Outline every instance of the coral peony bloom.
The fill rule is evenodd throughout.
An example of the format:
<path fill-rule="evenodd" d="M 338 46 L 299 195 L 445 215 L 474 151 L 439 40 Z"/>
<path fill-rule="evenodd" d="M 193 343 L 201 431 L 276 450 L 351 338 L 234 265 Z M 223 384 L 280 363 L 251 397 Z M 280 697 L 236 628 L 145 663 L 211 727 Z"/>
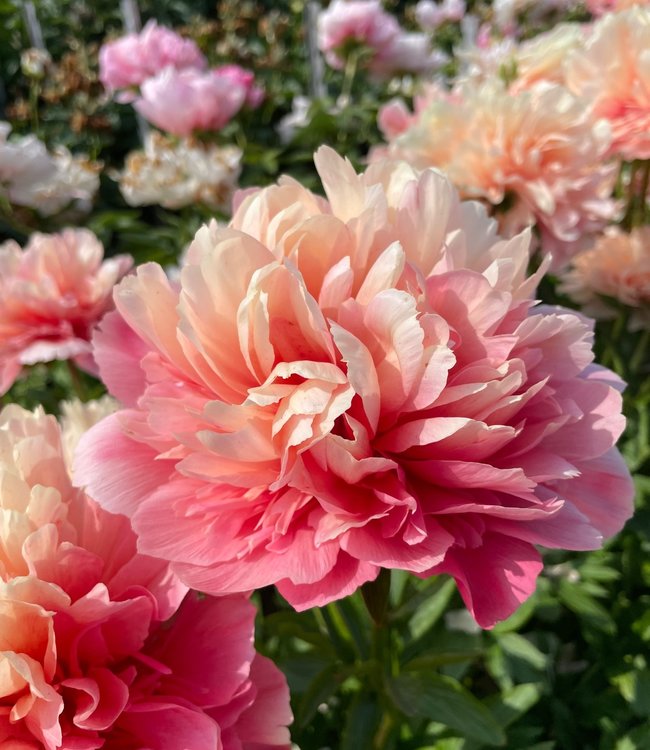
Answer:
<path fill-rule="evenodd" d="M 99 423 L 81 439 L 74 476 L 107 510 L 129 514 L 142 551 L 166 559 L 188 585 L 221 594 L 274 584 L 298 610 L 341 598 L 376 576 L 380 568 L 400 568 L 422 576 L 451 573 L 478 622 L 487 628 L 510 614 L 533 590 L 542 562 L 534 545 L 590 550 L 619 529 L 631 513 L 632 483 L 614 443 L 623 428 L 620 394 L 611 386 L 613 374 L 593 364 L 591 324 L 571 311 L 534 306 L 535 277 L 527 278 L 529 236 L 503 240 L 479 203 L 462 203 L 446 178 L 432 169 L 419 174 L 405 163 L 380 161 L 361 175 L 326 147 L 315 157 L 328 200 L 320 198 L 287 177 L 271 187 L 241 196 L 229 228 L 202 228 L 190 248 L 178 288 L 170 285 L 159 265 L 144 265 L 115 290 L 116 311 L 106 317 L 96 338 L 96 356 L 107 387 L 128 407 Z"/>
<path fill-rule="evenodd" d="M 182 747 L 191 750 L 289 750 L 287 724 L 291 720 L 286 683 L 274 665 L 255 653 L 253 645 L 254 607 L 242 596 L 200 600 L 192 595 L 183 601 L 186 590 L 164 562 L 136 553 L 136 539 L 125 516 L 109 515 L 69 482 L 59 427 L 53 417 L 9 406 L 0 413 L 0 521 L 0 639 L 2 646 L 0 677 L 0 742 L 3 747 L 105 749 Z M 92 420 L 92 410 L 83 419 Z"/>
<path fill-rule="evenodd" d="M 616 205 L 611 198 L 617 167 L 605 161 L 610 145 L 610 131 L 606 121 L 594 119 L 585 101 L 575 97 L 561 86 L 542 82 L 522 91 L 510 92 L 497 82 L 475 85 L 469 84 L 447 96 L 441 95 L 415 117 L 409 127 L 394 138 L 388 149 L 389 153 L 406 159 L 417 167 L 435 166 L 444 169 L 465 196 L 484 199 L 499 209 L 503 229 L 509 236 L 534 223 L 540 228 L 543 252 L 552 253 L 554 269 L 560 268 L 581 248 L 586 234 L 601 230 L 616 214 Z"/>
<path fill-rule="evenodd" d="M 204 69 L 208 63 L 194 41 L 182 37 L 172 30 L 158 25 L 151 19 L 139 33 L 131 33 L 103 45 L 99 54 L 99 77 L 104 86 L 110 90 L 139 86 L 147 79 L 156 75 L 164 68 L 168 66 L 178 70 L 189 69 Z"/>
<path fill-rule="evenodd" d="M 594 114 L 608 120 L 612 129 L 611 153 L 629 160 L 650 158 L 650 67 L 648 56 L 650 45 L 650 9 L 645 7 L 636 7 L 616 14 L 608 14 L 594 24 L 591 33 L 582 48 L 570 56 L 566 64 L 566 85 L 575 93 L 593 102 Z"/>
<path fill-rule="evenodd" d="M 129 256 L 117 256 L 103 262 L 103 247 L 94 234 L 86 229 L 68 229 L 56 235 L 33 234 L 24 250 L 13 240 L 0 244 L 0 393 L 6 392 L 18 376 L 23 366 L 60 359 L 72 359 L 85 369 L 94 370 L 90 342 L 91 330 L 112 304 L 111 295 L 114 284 L 131 268 L 132 260 Z"/>
<path fill-rule="evenodd" d="M 631 321 L 632 327 L 640 328 L 650 323 L 650 227 L 645 226 L 633 229 L 629 235 L 618 228 L 609 228 L 596 242 L 594 247 L 573 257 L 571 269 L 562 277 L 561 290 L 581 305 L 588 314 L 604 319 L 615 317 L 618 313 L 602 298 L 612 298 L 624 305 L 635 308 Z"/>
<path fill-rule="evenodd" d="M 158 75 L 145 81 L 141 88 L 141 95 L 134 103 L 135 109 L 152 124 L 164 131 L 180 136 L 187 136 L 197 130 L 221 130 L 243 106 L 248 95 L 248 89 L 239 85 L 233 85 L 230 76 L 221 74 L 218 70 L 202 71 L 191 69 L 179 71 L 172 68 L 167 68 Z"/>

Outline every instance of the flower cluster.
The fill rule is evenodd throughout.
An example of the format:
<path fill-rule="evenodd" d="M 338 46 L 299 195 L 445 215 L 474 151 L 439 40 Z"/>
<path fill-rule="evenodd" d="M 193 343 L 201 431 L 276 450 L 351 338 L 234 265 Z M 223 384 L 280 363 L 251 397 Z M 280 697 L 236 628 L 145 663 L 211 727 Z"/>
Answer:
<path fill-rule="evenodd" d="M 256 654 L 252 644 L 254 608 L 243 596 L 208 599 L 191 596 L 163 562 L 139 554 L 127 518 L 105 513 L 87 496 L 72 487 L 64 458 L 59 427 L 53 417 L 8 406 L 0 414 L 0 636 L 3 646 L 0 679 L 0 743 L 11 748 L 98 748 L 165 747 L 232 750 L 289 750 L 287 724 L 291 720 L 286 683 L 272 663 Z"/>
<path fill-rule="evenodd" d="M 434 166 L 444 169 L 465 196 L 483 199 L 496 208 L 502 231 L 512 236 L 526 226 L 536 223 L 541 233 L 543 251 L 553 255 L 554 267 L 561 267 L 582 246 L 585 236 L 602 228 L 617 212 L 611 196 L 618 166 L 607 163 L 611 140 L 608 122 L 594 118 L 585 103 L 560 85 L 542 81 L 514 93 L 497 79 L 483 82 L 469 82 L 450 93 L 439 91 L 427 97 L 414 116 L 408 116 L 397 103 L 380 116 L 380 123 L 390 141 L 388 154 L 405 159 L 419 168 Z M 374 158 L 384 158 L 387 151 L 383 148 Z"/>
<path fill-rule="evenodd" d="M 185 38 L 151 20 L 139 34 L 130 34 L 105 44 L 100 51 L 100 78 L 109 91 L 121 90 L 118 99 L 123 102 L 132 102 L 136 110 L 146 119 L 160 129 L 175 135 L 186 136 L 196 131 L 220 131 L 243 107 L 256 108 L 264 98 L 263 90 L 255 84 L 253 73 L 236 65 L 227 65 L 207 70 L 207 61 L 194 42 Z"/>
<path fill-rule="evenodd" d="M 103 262 L 103 247 L 93 233 L 83 229 L 68 229 L 57 235 L 33 234 L 24 250 L 14 240 L 0 244 L 0 393 L 5 393 L 19 375 L 23 366 L 60 359 L 72 359 L 85 369 L 95 372 L 90 341 L 93 328 L 112 304 L 112 288 L 130 269 L 133 260 L 128 256 L 117 256 Z"/>
<path fill-rule="evenodd" d="M 147 135 L 144 150 L 131 152 L 127 157 L 124 169 L 119 176 L 120 191 L 128 204 L 134 206 L 154 204 L 173 209 L 200 203 L 223 212 L 228 212 L 241 170 L 241 151 L 234 146 L 222 147 L 184 140 L 175 142 L 159 133 Z"/>
<path fill-rule="evenodd" d="M 90 161 L 87 157 L 72 155 L 69 150 L 60 146 L 51 154 L 42 142 L 33 135 L 9 139 L 11 128 L 8 123 L 0 122 L 0 201 L 5 200 L 11 204 L 34 209 L 44 216 L 53 215 L 74 202 L 79 209 L 88 209 L 99 187 L 99 165 Z"/>
<path fill-rule="evenodd" d="M 347 595 L 386 568 L 402 568 L 421 576 L 450 573 L 478 622 L 487 628 L 508 615 L 532 592 L 542 563 L 534 545 L 591 550 L 620 528 L 631 512 L 632 483 L 614 442 L 624 428 L 614 374 L 593 364 L 591 326 L 583 317 L 562 309 L 534 307 L 535 277 L 527 277 L 529 236 L 503 240 L 478 203 L 462 203 L 446 178 L 431 169 L 419 174 L 404 163 L 380 162 L 361 175 L 331 151 L 322 148 L 316 159 L 327 201 L 289 180 L 241 197 L 230 226 L 200 229 L 175 287 L 155 263 L 143 266 L 115 289 L 116 311 L 105 317 L 95 343 L 100 372 L 109 390 L 128 407 L 100 423 L 82 438 L 75 477 L 105 509 L 129 515 L 143 552 L 172 561 L 172 568 L 188 585 L 219 595 L 275 584 L 294 607 L 303 609 Z"/>

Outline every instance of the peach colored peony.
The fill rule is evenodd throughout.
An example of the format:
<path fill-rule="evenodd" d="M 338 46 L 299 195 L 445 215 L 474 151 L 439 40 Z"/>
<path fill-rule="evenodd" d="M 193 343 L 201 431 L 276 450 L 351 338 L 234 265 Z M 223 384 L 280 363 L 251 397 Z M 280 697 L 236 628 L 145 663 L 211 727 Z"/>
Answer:
<path fill-rule="evenodd" d="M 185 39 L 172 30 L 158 25 L 151 19 L 139 33 L 131 33 L 103 45 L 99 54 L 99 77 L 104 86 L 110 91 L 139 86 L 147 79 L 156 75 L 164 68 L 169 66 L 177 70 L 190 69 L 204 69 L 208 63 L 193 40 Z"/>
<path fill-rule="evenodd" d="M 244 105 L 250 90 L 241 85 L 234 85 L 230 75 L 216 69 L 208 71 L 189 69 L 179 71 L 172 68 L 166 68 L 156 76 L 148 79 L 142 84 L 140 97 L 134 101 L 134 108 L 146 119 L 160 129 L 178 136 L 188 136 L 195 131 L 210 131 L 222 129 Z"/>
<path fill-rule="evenodd" d="M 59 428 L 54 418 L 9 406 L 0 413 L 0 642 L 0 743 L 2 747 L 82 750 L 135 748 L 205 750 L 289 750 L 287 724 L 291 718 L 285 681 L 273 664 L 255 654 L 253 643 L 254 607 L 243 597 L 212 599 L 184 598 L 186 590 L 163 562 L 137 553 L 135 537 L 125 516 L 109 515 L 80 491 L 73 489 L 67 472 Z"/>
<path fill-rule="evenodd" d="M 618 312 L 602 298 L 612 298 L 622 304 L 635 309 L 631 321 L 632 327 L 641 328 L 650 324 L 650 227 L 645 226 L 633 229 L 629 235 L 618 228 L 608 229 L 596 242 L 593 248 L 579 254 L 573 259 L 571 269 L 562 277 L 561 290 L 581 305 L 587 313 L 599 318 L 614 318 Z"/>
<path fill-rule="evenodd" d="M 566 85 L 576 94 L 584 97 L 592 102 L 596 116 L 605 118 L 609 121 L 612 131 L 612 140 L 610 152 L 629 160 L 650 158 L 650 11 L 648 7 L 634 7 L 629 10 L 614 14 L 608 14 L 595 23 L 583 47 L 572 54 L 566 62 Z"/>
<path fill-rule="evenodd" d="M 483 199 L 497 208 L 503 232 L 511 236 L 527 225 L 536 224 L 541 232 L 543 252 L 552 253 L 554 269 L 561 268 L 582 245 L 585 235 L 598 231 L 616 214 L 616 206 L 611 197 L 618 166 L 605 162 L 610 146 L 609 126 L 605 120 L 594 120 L 586 102 L 575 97 L 559 85 L 542 82 L 512 94 L 500 83 L 493 81 L 480 84 L 468 84 L 426 107 L 409 127 L 392 140 L 387 153 L 404 158 L 417 167 L 436 166 L 444 169 L 465 196 Z"/>
<path fill-rule="evenodd" d="M 104 382 L 127 407 L 99 423 L 81 438 L 74 477 L 107 510 L 129 514 L 142 551 L 168 560 L 187 585 L 218 593 L 244 591 L 274 583 L 296 609 L 320 605 L 349 594 L 384 568 L 402 568 L 421 576 L 450 573 L 478 622 L 486 628 L 510 614 L 533 591 L 542 561 L 534 545 L 589 550 L 620 529 L 632 510 L 632 483 L 614 443 L 624 426 L 615 375 L 593 363 L 591 322 L 565 309 L 535 307 L 536 276 L 527 277 L 529 234 L 504 241 L 479 203 L 462 203 L 446 178 L 432 169 L 419 174 L 405 163 L 381 161 L 359 175 L 330 149 L 322 148 L 315 157 L 327 199 L 316 196 L 291 179 L 241 196 L 229 228 L 205 227 L 197 233 L 176 289 L 156 264 L 144 265 L 115 290 L 116 311 L 106 317 L 96 338 L 96 354 Z"/>
<path fill-rule="evenodd" d="M 133 260 L 128 256 L 117 256 L 103 262 L 103 247 L 94 234 L 86 229 L 68 229 L 56 235 L 33 234 L 23 250 L 16 242 L 10 241 L 0 244 L 0 394 L 8 390 L 20 373 L 23 366 L 60 359 L 73 359 L 82 367 L 94 371 L 89 340 L 93 327 L 112 304 L 111 295 L 114 284 L 130 269 Z"/>

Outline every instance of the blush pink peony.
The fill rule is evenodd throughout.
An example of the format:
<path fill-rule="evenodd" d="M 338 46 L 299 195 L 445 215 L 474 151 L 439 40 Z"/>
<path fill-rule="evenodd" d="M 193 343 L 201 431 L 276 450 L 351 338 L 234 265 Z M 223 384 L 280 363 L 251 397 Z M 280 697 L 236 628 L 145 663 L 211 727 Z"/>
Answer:
<path fill-rule="evenodd" d="M 134 103 L 135 109 L 147 120 L 160 129 L 178 136 L 188 136 L 195 131 L 212 131 L 222 129 L 244 105 L 251 90 L 239 84 L 233 84 L 232 76 L 217 69 L 208 71 L 189 69 L 180 71 L 169 67 L 143 83 L 140 96 Z"/>
<path fill-rule="evenodd" d="M 318 197 L 291 179 L 241 196 L 230 226 L 199 230 L 175 288 L 157 264 L 144 265 L 115 290 L 116 311 L 106 317 L 94 344 L 103 379 L 127 407 L 99 423 L 81 439 L 74 478 L 108 511 L 129 514 L 142 551 L 165 559 L 187 584 L 212 593 L 245 591 L 274 583 L 296 609 L 320 605 L 349 594 L 384 568 L 399 568 L 423 576 L 451 573 L 476 620 L 485 628 L 508 616 L 533 591 L 542 563 L 535 545 L 590 550 L 619 530 L 632 511 L 632 482 L 614 443 L 624 426 L 615 376 L 593 363 L 591 322 L 570 311 L 534 305 L 535 277 L 528 277 L 529 235 L 503 240 L 479 203 L 461 203 L 449 181 L 433 169 L 420 174 L 403 162 L 377 162 L 362 175 L 325 147 L 315 157 L 327 198 Z"/>
<path fill-rule="evenodd" d="M 383 9 L 380 0 L 333 0 L 325 11 L 321 13 L 318 20 L 318 41 L 319 47 L 326 57 L 329 64 L 336 68 L 342 68 L 345 61 L 344 49 L 346 45 L 354 44 L 366 46 L 376 54 L 390 45 L 401 32 L 399 24 L 395 18 Z"/>
<path fill-rule="evenodd" d="M 10 406 L 0 413 L 0 637 L 0 744 L 4 747 L 79 750 L 138 748 L 204 750 L 289 750 L 289 737 L 286 727 L 291 718 L 285 680 L 269 661 L 255 654 L 253 644 L 254 607 L 242 596 L 213 599 L 185 598 L 186 589 L 163 562 L 137 553 L 135 536 L 126 517 L 108 514 L 70 483 L 59 427 L 54 418 Z"/>
<path fill-rule="evenodd" d="M 163 68 L 170 67 L 178 70 L 187 69 L 204 69 L 208 63 L 194 41 L 182 37 L 172 30 L 158 25 L 151 19 L 140 33 L 131 33 L 103 45 L 99 54 L 99 77 L 104 86 L 110 91 L 139 86 L 146 80 L 158 74 Z"/>
<path fill-rule="evenodd" d="M 68 229 L 56 235 L 33 234 L 24 250 L 13 240 L 0 244 L 0 394 L 8 390 L 20 373 L 23 366 L 60 359 L 73 359 L 82 367 L 94 371 L 90 343 L 92 329 L 105 312 L 112 307 L 112 288 L 131 268 L 132 260 L 129 256 L 119 256 L 103 261 L 103 247 L 95 235 L 86 229 Z"/>
<path fill-rule="evenodd" d="M 263 88 L 255 83 L 255 77 L 253 72 L 235 64 L 228 64 L 214 69 L 215 74 L 226 79 L 232 86 L 242 88 L 245 93 L 245 104 L 252 109 L 259 107 L 264 99 L 265 95 Z"/>
<path fill-rule="evenodd" d="M 575 51 L 566 62 L 566 85 L 575 93 L 591 101 L 596 115 L 605 118 L 610 123 L 612 131 L 611 153 L 629 160 L 650 158 L 650 7 L 634 7 L 619 13 L 606 15 L 595 23 L 583 47 Z"/>

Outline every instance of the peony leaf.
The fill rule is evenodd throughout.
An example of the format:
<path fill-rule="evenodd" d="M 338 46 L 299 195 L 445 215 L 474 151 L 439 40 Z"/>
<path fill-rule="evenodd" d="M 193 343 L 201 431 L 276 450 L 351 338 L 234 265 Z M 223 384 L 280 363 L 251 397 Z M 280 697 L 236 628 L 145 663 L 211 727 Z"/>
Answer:
<path fill-rule="evenodd" d="M 490 711 L 452 678 L 421 671 L 423 672 L 407 672 L 390 679 L 387 686 L 388 692 L 396 707 L 408 716 L 427 718 L 444 724 L 469 738 L 479 740 L 488 745 L 504 746 L 507 737 Z"/>

